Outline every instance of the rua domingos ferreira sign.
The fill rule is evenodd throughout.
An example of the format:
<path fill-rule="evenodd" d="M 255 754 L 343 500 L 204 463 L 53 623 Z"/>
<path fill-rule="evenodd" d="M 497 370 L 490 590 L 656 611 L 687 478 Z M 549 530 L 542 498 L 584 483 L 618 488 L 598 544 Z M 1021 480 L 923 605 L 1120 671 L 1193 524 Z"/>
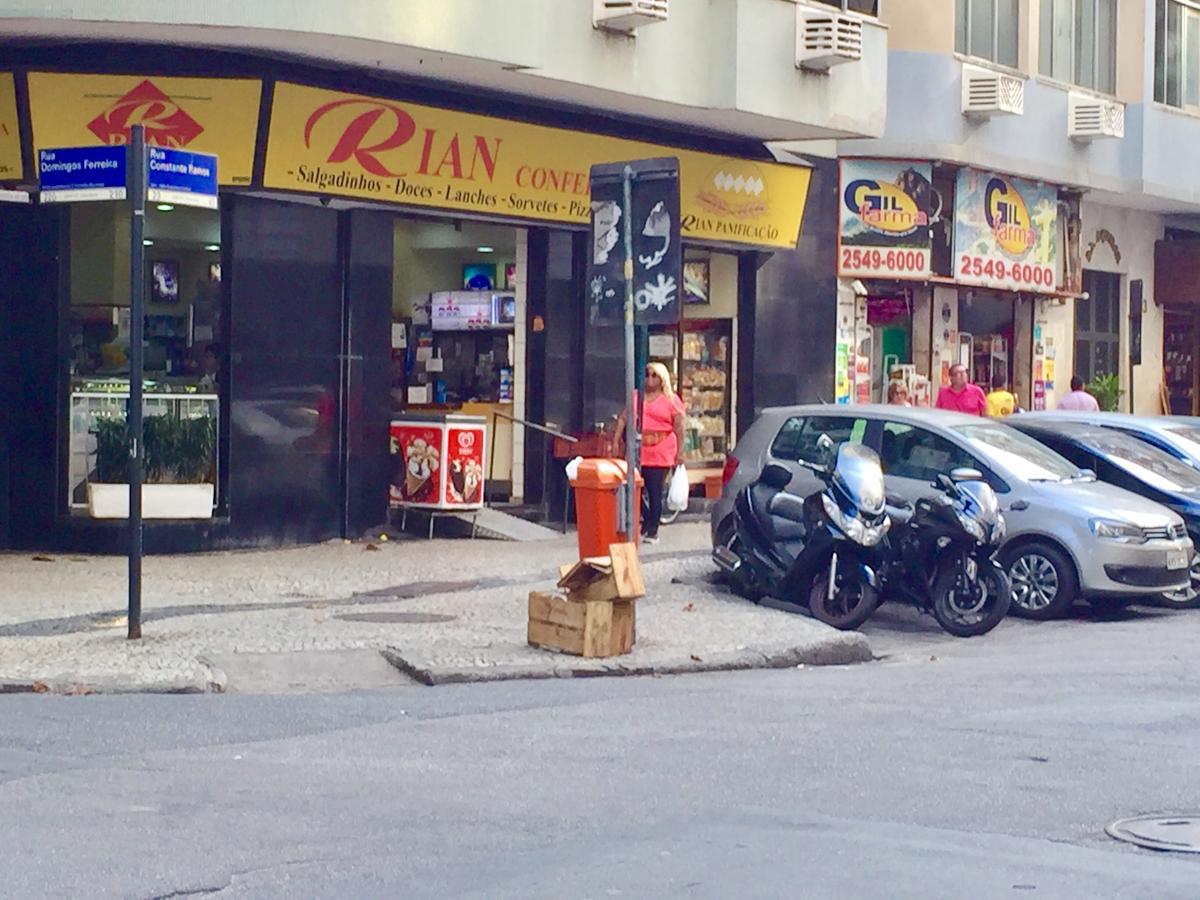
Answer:
<path fill-rule="evenodd" d="M 39 151 L 39 175 L 40 201 L 45 203 L 125 200 L 128 195 L 128 153 L 132 151 L 127 146 L 98 146 L 94 147 L 47 149 Z M 147 149 L 146 173 L 149 201 L 214 209 L 218 206 L 217 156 L 150 145 Z"/>
<path fill-rule="evenodd" d="M 588 316 L 590 321 L 621 321 L 625 302 L 625 216 L 629 216 L 632 231 L 633 291 L 635 322 L 640 325 L 675 324 L 680 320 L 683 289 L 683 260 L 680 225 L 679 164 L 677 158 L 660 158 L 591 166 L 591 237 L 587 285 Z M 625 208 L 624 188 L 626 167 L 631 170 L 631 208 Z"/>

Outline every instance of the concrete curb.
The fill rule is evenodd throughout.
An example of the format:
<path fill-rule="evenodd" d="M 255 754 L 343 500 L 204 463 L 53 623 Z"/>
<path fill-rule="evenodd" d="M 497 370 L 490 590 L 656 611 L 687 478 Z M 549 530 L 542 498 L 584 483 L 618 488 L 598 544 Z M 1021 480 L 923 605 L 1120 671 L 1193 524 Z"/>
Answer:
<path fill-rule="evenodd" d="M 225 673 L 201 658 L 197 660 L 207 669 L 207 676 L 196 678 L 183 677 L 151 679 L 107 675 L 99 676 L 86 673 L 60 673 L 53 677 L 31 678 L 0 676 L 0 694 L 30 693 L 75 696 L 91 695 L 150 694 L 191 694 L 224 693 L 227 682 Z"/>
<path fill-rule="evenodd" d="M 494 665 L 463 665 L 443 664 L 419 659 L 417 655 L 396 647 L 387 647 L 381 651 L 384 658 L 405 674 L 428 686 L 528 679 L 672 675 L 690 673 L 852 664 L 873 661 L 874 657 L 865 636 L 857 632 L 838 632 L 803 645 L 756 650 L 752 649 L 716 654 L 702 658 L 692 656 L 639 663 L 622 662 L 622 657 L 590 660 L 550 651 L 540 651 L 545 660 L 534 663 L 498 663 Z"/>

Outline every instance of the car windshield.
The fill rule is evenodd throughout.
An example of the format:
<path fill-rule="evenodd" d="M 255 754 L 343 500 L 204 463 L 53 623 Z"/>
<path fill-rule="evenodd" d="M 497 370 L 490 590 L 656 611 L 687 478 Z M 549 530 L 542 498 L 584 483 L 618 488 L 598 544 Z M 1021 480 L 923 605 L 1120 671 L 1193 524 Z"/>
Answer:
<path fill-rule="evenodd" d="M 1200 491 L 1200 473 L 1161 450 L 1128 435 L 1105 431 L 1094 434 L 1089 433 L 1082 442 L 1101 456 L 1133 477 L 1159 490 L 1178 492 L 1182 491 L 1193 492 Z"/>
<path fill-rule="evenodd" d="M 1050 481 L 1057 482 L 1074 479 L 1082 476 L 1080 470 L 1070 462 L 1044 445 L 1014 429 L 999 423 L 982 423 L 956 426 L 955 430 L 998 465 L 1007 469 L 1020 479 L 1027 481 Z"/>

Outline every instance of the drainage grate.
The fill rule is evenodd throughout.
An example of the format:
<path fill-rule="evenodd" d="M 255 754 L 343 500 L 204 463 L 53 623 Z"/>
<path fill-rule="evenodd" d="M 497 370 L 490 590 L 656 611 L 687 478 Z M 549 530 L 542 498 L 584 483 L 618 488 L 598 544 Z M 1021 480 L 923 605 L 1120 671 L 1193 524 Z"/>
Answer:
<path fill-rule="evenodd" d="M 1200 814 L 1191 813 L 1174 816 L 1145 816 L 1119 820 L 1106 828 L 1106 832 L 1113 838 L 1147 848 L 1165 851 L 1200 853 Z"/>
<path fill-rule="evenodd" d="M 427 624 L 448 622 L 455 620 L 455 616 L 428 613 L 412 612 L 371 612 L 367 613 L 354 613 L 334 616 L 338 619 L 348 621 L 381 624 Z"/>

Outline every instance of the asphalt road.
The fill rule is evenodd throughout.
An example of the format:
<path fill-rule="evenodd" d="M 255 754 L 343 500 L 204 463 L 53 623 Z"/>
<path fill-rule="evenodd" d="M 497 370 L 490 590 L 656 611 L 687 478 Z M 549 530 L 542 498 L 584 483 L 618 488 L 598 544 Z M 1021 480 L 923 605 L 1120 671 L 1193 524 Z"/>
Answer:
<path fill-rule="evenodd" d="M 1037 626 L 1009 621 L 985 640 L 955 641 L 904 610 L 885 610 L 867 630 L 886 660 L 863 666 L 645 679 L 598 679 L 295 695 L 70 697 L 0 696 L 0 897 L 566 897 L 1197 898 L 1200 894 L 1200 856 L 1155 853 L 1115 843 L 1102 830 L 1113 819 L 1142 813 L 1200 811 L 1200 675 L 1200 614 L 1133 613 L 1108 622 L 1086 618 Z"/>

